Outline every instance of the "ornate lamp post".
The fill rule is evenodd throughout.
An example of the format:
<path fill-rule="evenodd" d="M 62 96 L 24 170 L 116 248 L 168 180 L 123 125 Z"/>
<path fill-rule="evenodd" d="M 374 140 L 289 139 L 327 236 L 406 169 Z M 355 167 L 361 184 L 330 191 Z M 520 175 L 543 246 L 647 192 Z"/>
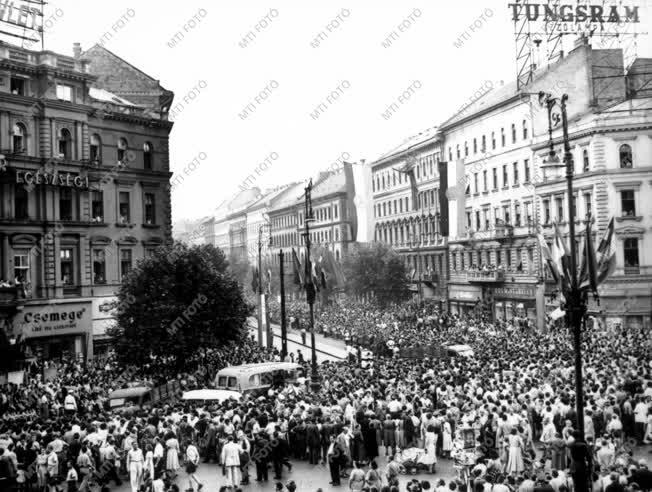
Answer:
<path fill-rule="evenodd" d="M 305 279 L 306 299 L 309 307 L 311 342 L 311 381 L 310 386 L 312 391 L 316 393 L 320 388 L 320 382 L 318 372 L 315 341 L 314 318 L 314 306 L 316 295 L 316 290 L 312 276 L 312 269 L 310 253 L 311 240 L 310 239 L 310 223 L 315 220 L 311 203 L 312 181 L 311 179 L 308 186 L 304 188 L 305 222 L 305 231 L 303 235 L 305 239 L 306 251 L 305 274 Z"/>
<path fill-rule="evenodd" d="M 563 293 L 566 301 L 566 319 L 570 330 L 573 334 L 575 383 L 578 440 L 571 453 L 576 465 L 576 471 L 574 477 L 576 490 L 584 492 L 588 490 L 588 482 L 587 477 L 588 467 L 586 463 L 590 458 L 587 450 L 584 433 L 584 403 L 581 346 L 581 335 L 582 323 L 587 311 L 587 306 L 579 287 L 577 271 L 577 257 L 575 231 L 575 213 L 573 187 L 574 165 L 569 140 L 566 104 L 568 99 L 568 94 L 563 94 L 560 99 L 554 98 L 550 93 L 539 92 L 539 102 L 547 108 L 548 115 L 550 148 L 548 158 L 544 160 L 543 167 L 566 167 L 566 175 L 570 245 L 570 284 Z M 554 150 L 552 135 L 553 109 L 556 105 L 560 106 L 564 148 L 563 163 L 559 159 Z"/>

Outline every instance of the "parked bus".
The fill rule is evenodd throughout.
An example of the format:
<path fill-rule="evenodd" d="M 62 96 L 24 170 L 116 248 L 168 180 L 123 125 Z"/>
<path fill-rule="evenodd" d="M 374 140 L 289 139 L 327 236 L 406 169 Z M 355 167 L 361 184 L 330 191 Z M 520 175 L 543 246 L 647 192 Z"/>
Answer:
<path fill-rule="evenodd" d="M 255 393 L 253 394 L 265 393 L 271 386 L 279 384 L 292 383 L 305 381 L 305 376 L 303 368 L 298 363 L 282 362 L 267 362 L 263 363 L 248 364 L 237 366 L 231 366 L 223 369 L 218 372 L 215 378 L 215 385 L 217 389 L 239 391 L 243 393 Z"/>

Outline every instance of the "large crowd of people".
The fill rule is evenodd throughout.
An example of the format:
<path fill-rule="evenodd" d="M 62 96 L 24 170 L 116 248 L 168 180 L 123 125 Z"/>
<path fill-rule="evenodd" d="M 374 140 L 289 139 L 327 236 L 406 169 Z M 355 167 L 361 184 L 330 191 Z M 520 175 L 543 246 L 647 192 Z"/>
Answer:
<path fill-rule="evenodd" d="M 147 406 L 126 414 L 112 411 L 106 395 L 119 385 L 154 384 L 176 378 L 182 390 L 209 387 L 216 371 L 225 366 L 281 358 L 276 350 L 261 349 L 250 340 L 224 349 L 207 351 L 189 362 L 185 372 L 172 374 L 146 368 L 126 382 L 119 377 L 122 370 L 109 358 L 94 366 L 71 360 L 57 368 L 56 377 L 44 381 L 45 363 L 33 363 L 26 385 L 3 387 L 0 402 L 0 490 L 106 490 L 127 479 L 133 491 L 245 489 L 251 481 L 276 481 L 277 490 L 299 490 L 293 478 L 292 464 L 302 460 L 315 467 L 328 467 L 330 483 L 358 491 L 434 490 L 448 492 L 573 492 L 575 474 L 585 471 L 594 492 L 629 492 L 652 489 L 652 474 L 645 459 L 652 439 L 652 374 L 649 332 L 597 325 L 583 336 L 585 396 L 584 429 L 587 446 L 578 441 L 571 339 L 565 329 L 542 331 L 441 313 L 436 305 L 408 304 L 383 310 L 365 302 L 345 301 L 319 311 L 315 325 L 324 335 L 342 337 L 348 344 L 363 345 L 376 353 L 373 363 L 366 366 L 349 361 L 320 364 L 321 389 L 314 394 L 301 381 L 278 384 L 257 395 L 202 406 L 173 400 Z M 447 343 L 467 344 L 474 350 L 474 356 L 406 358 L 391 348 L 441 345 Z M 207 462 L 219 463 L 220 473 L 209 483 L 201 483 L 196 472 Z M 430 474 L 426 480 L 413 480 L 399 489 L 399 476 L 414 471 Z M 438 477 L 442 460 L 455 464 L 457 477 Z M 310 491 L 325 486 L 316 473 Z"/>

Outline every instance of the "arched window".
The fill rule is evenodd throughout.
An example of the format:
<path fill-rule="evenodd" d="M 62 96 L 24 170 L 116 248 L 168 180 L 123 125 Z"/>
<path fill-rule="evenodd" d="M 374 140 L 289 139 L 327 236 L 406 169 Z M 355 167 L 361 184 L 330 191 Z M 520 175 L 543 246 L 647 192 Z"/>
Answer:
<path fill-rule="evenodd" d="M 143 150 L 144 168 L 150 170 L 152 169 L 153 157 L 153 148 L 151 143 L 146 141 L 143 145 Z"/>
<path fill-rule="evenodd" d="M 121 162 L 125 160 L 127 148 L 127 142 L 124 138 L 120 138 L 118 141 L 117 148 L 117 160 Z"/>
<path fill-rule="evenodd" d="M 90 140 L 90 158 L 91 162 L 95 163 L 99 163 L 101 160 L 101 137 L 97 134 L 92 134 Z"/>
<path fill-rule="evenodd" d="M 62 128 L 59 133 L 58 141 L 59 143 L 59 156 L 65 159 L 71 159 L 72 139 L 70 131 L 66 128 Z"/>
<path fill-rule="evenodd" d="M 21 153 L 26 151 L 26 140 L 27 134 L 26 127 L 21 123 L 16 123 L 13 128 L 12 137 L 12 148 L 14 153 Z"/>
<path fill-rule="evenodd" d="M 633 168 L 633 159 L 631 146 L 627 144 L 621 145 L 619 150 L 620 166 L 622 168 Z"/>

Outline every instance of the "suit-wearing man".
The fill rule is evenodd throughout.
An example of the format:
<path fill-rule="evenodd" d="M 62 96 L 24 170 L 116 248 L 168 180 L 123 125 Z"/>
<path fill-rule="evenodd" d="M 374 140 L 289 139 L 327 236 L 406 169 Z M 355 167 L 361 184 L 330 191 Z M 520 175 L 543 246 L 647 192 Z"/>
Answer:
<path fill-rule="evenodd" d="M 240 483 L 240 454 L 243 450 L 239 444 L 234 442 L 233 434 L 228 436 L 228 442 L 223 447 L 221 453 L 221 462 L 226 472 L 227 486 L 237 487 Z"/>
<path fill-rule="evenodd" d="M 308 448 L 309 454 L 309 464 L 318 464 L 319 461 L 321 438 L 318 426 L 311 420 L 306 424 L 306 440 Z"/>

